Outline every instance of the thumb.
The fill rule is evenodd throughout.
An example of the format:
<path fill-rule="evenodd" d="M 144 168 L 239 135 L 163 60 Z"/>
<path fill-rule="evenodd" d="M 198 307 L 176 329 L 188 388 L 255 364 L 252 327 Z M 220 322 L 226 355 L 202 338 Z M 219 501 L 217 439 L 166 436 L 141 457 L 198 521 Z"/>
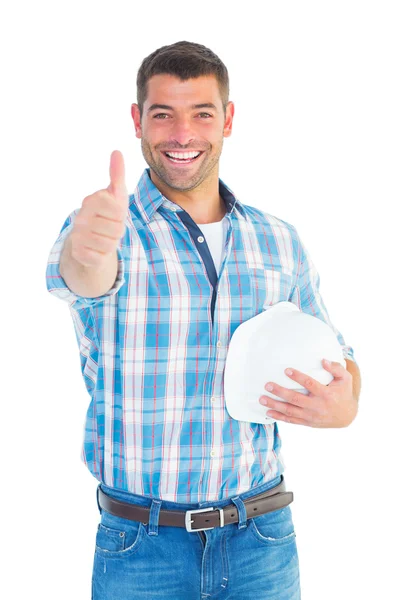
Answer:
<path fill-rule="evenodd" d="M 346 377 L 347 375 L 347 371 L 345 367 L 343 367 L 341 363 L 332 361 L 328 363 L 326 358 L 325 360 L 325 357 L 322 361 L 322 366 L 328 371 L 332 374 L 335 379 L 342 379 Z"/>
<path fill-rule="evenodd" d="M 126 187 L 125 178 L 125 169 L 123 156 L 121 152 L 117 150 L 114 150 L 111 155 L 109 172 L 110 176 L 110 183 L 107 190 L 115 196 L 119 198 L 128 196 L 128 192 Z"/>

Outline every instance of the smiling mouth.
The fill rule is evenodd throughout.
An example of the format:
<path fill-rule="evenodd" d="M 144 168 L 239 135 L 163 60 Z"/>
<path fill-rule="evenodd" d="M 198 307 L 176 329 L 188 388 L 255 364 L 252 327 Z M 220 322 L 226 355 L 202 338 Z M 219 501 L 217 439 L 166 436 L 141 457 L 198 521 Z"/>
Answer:
<path fill-rule="evenodd" d="M 163 152 L 162 153 L 165 157 L 168 162 L 175 165 L 187 165 L 195 163 L 204 153 L 204 151 L 200 151 L 198 155 L 193 157 L 181 158 L 177 158 L 177 156 L 170 156 L 171 153 Z M 190 154 L 188 153 L 181 153 L 182 155 L 186 154 Z M 174 152 L 171 154 L 180 154 Z"/>

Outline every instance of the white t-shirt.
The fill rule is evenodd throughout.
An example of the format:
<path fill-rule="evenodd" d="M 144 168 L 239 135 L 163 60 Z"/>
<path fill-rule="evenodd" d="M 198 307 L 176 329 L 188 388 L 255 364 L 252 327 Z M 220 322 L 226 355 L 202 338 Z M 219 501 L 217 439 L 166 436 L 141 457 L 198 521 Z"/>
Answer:
<path fill-rule="evenodd" d="M 223 253 L 225 245 L 228 225 L 228 221 L 224 216 L 221 221 L 213 223 L 203 224 L 197 224 L 203 233 L 214 262 L 215 267 L 217 274 L 219 274 Z"/>

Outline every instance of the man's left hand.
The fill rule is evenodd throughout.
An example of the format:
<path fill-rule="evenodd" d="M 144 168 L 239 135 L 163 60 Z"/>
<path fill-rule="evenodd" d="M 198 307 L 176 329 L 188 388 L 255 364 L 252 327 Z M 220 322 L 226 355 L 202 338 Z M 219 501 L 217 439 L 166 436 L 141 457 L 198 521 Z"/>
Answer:
<path fill-rule="evenodd" d="M 333 362 L 329 365 L 322 361 L 323 367 L 332 374 L 334 378 L 329 385 L 324 385 L 304 373 L 292 369 L 293 375 L 289 375 L 285 369 L 285 374 L 308 390 L 309 394 L 307 395 L 280 386 L 273 382 L 268 382 L 273 385 L 272 393 L 287 402 L 278 401 L 266 396 L 262 396 L 259 401 L 269 408 L 267 415 L 274 419 L 296 424 L 320 428 L 340 428 L 349 426 L 356 417 L 358 409 L 358 402 L 353 393 L 353 378 L 350 372 L 338 362 Z"/>

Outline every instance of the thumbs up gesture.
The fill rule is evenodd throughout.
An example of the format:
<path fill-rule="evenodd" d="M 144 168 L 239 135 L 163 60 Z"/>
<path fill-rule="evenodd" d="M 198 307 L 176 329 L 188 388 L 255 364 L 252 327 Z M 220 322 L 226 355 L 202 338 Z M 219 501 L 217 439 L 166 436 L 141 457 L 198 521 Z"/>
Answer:
<path fill-rule="evenodd" d="M 109 263 L 111 254 L 115 253 L 120 240 L 125 231 L 125 222 L 129 205 L 129 197 L 125 182 L 125 173 L 124 160 L 121 152 L 116 150 L 111 153 L 110 164 L 110 183 L 108 187 L 84 198 L 81 208 L 75 219 L 73 228 L 70 235 L 71 241 L 71 254 L 74 259 L 85 267 L 93 267 L 100 269 Z"/>

